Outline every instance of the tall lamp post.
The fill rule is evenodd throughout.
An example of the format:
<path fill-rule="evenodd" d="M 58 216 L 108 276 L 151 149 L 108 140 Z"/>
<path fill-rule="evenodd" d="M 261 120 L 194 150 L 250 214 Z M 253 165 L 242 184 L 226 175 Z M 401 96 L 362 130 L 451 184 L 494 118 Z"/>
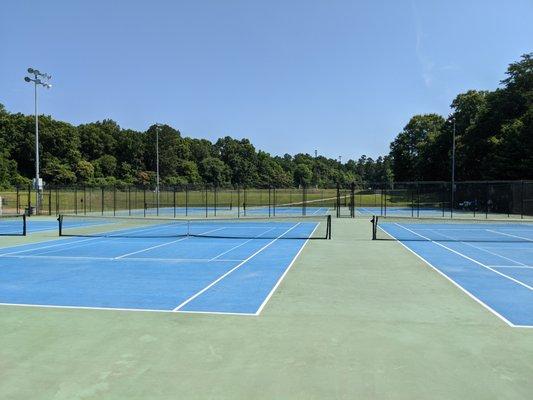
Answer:
<path fill-rule="evenodd" d="M 456 141 L 456 122 L 455 117 L 452 117 L 453 123 L 453 129 L 452 150 L 452 161 L 451 182 L 451 215 L 453 218 L 453 213 L 455 189 L 455 163 Z"/>
<path fill-rule="evenodd" d="M 34 82 L 34 95 L 35 117 L 35 173 L 34 188 L 36 191 L 36 213 L 39 213 L 42 205 L 42 181 L 40 177 L 40 165 L 39 142 L 38 110 L 37 86 L 40 85 L 48 89 L 53 86 L 47 82 L 52 78 L 48 73 L 43 73 L 36 69 L 28 68 L 27 71 L 34 78 L 26 77 L 24 79 L 27 83 Z"/>
<path fill-rule="evenodd" d="M 156 124 L 156 193 L 157 211 L 157 215 L 159 215 L 160 199 L 160 183 L 159 162 L 159 131 L 161 127 L 161 124 Z"/>

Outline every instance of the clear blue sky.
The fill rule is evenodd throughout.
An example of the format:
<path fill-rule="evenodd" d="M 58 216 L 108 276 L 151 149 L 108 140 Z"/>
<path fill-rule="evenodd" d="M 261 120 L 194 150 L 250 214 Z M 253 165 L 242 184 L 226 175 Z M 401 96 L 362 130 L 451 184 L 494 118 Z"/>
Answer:
<path fill-rule="evenodd" d="M 390 142 L 413 114 L 435 112 L 448 115 L 450 103 L 457 93 L 472 89 L 495 89 L 508 65 L 533 48 L 533 0 L 459 0 L 319 1 L 299 0 L 125 1 L 25 1 L 3 0 L 0 11 L 0 101 L 12 112 L 33 113 L 32 88 L 22 80 L 27 67 L 32 66 L 52 74 L 53 89 L 41 95 L 41 112 L 75 124 L 110 118 L 116 120 L 122 127 L 144 130 L 154 122 L 167 123 L 179 129 L 183 135 L 214 140 L 220 136 L 247 137 L 259 148 L 275 154 L 317 151 L 330 157 L 357 158 L 362 154 L 373 156 L 387 153 Z"/>

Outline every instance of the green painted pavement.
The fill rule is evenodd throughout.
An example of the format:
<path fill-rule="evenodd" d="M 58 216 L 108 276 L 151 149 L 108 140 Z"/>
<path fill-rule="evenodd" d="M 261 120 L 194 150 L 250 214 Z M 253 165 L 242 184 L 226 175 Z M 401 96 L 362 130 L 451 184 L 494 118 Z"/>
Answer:
<path fill-rule="evenodd" d="M 333 241 L 310 241 L 260 316 L 256 317 L 25 308 L 0 306 L 0 391 L 2 399 L 312 399 L 530 399 L 533 389 L 533 329 L 510 328 L 398 244 L 391 241 L 370 242 L 370 223 L 366 220 L 334 220 Z M 29 236 L 34 240 L 54 237 L 49 233 Z"/>

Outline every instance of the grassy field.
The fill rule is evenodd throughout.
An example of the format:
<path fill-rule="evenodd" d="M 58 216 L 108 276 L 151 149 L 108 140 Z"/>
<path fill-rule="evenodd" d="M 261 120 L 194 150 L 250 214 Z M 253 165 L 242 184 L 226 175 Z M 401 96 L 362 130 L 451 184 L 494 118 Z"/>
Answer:
<path fill-rule="evenodd" d="M 309 243 L 259 317 L 173 314 L 28 308 L 0 306 L 0 391 L 2 399 L 69 399 L 332 399 L 530 399 L 533 391 L 533 330 L 510 328 L 394 241 L 369 241 L 370 229 L 367 219 L 334 219 L 333 241 L 317 240 Z M 53 238 L 53 233 L 42 233 L 23 238 L 2 239 L 2 245 Z"/>

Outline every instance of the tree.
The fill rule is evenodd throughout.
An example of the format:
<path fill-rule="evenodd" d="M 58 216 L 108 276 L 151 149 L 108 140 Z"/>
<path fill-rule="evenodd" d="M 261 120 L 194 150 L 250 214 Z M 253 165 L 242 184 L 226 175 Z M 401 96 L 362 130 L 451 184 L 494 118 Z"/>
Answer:
<path fill-rule="evenodd" d="M 294 170 L 294 182 L 296 186 L 308 186 L 311 181 L 312 176 L 312 172 L 308 165 L 303 163 L 299 163 L 301 164 L 297 164 L 295 169 Z"/>
<path fill-rule="evenodd" d="M 94 176 L 95 170 L 94 166 L 88 161 L 82 160 L 81 160 L 77 163 L 76 168 L 76 173 L 79 182 L 86 183 L 90 181 Z"/>
<path fill-rule="evenodd" d="M 199 172 L 204 181 L 205 182 L 210 183 L 216 186 L 223 186 L 228 184 L 231 178 L 231 173 L 227 165 L 221 160 L 217 158 L 211 157 L 207 157 L 200 162 L 199 167 Z"/>
<path fill-rule="evenodd" d="M 115 157 L 111 155 L 107 154 L 102 156 L 93 162 L 94 167 L 95 171 L 95 175 L 98 177 L 105 177 L 114 176 L 116 172 L 117 168 L 117 161 Z"/>
<path fill-rule="evenodd" d="M 435 155 L 431 152 L 432 147 L 442 133 L 442 129 L 445 122 L 444 118 L 436 114 L 427 114 L 413 116 L 404 129 L 395 139 L 391 145 L 391 150 L 390 155 L 392 159 L 392 166 L 394 174 L 397 180 L 406 181 L 422 180 L 427 174 L 428 169 L 441 168 Z"/>

